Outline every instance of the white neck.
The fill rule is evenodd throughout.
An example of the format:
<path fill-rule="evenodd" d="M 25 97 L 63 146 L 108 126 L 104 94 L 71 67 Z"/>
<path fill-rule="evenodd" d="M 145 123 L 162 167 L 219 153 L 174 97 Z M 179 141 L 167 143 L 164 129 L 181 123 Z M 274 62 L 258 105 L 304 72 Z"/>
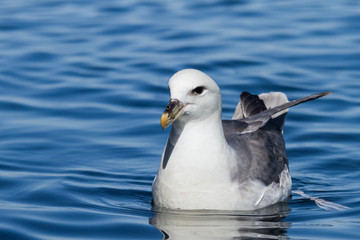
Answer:
<path fill-rule="evenodd" d="M 182 181 L 184 185 L 187 183 L 194 185 L 194 183 L 201 184 L 205 181 L 210 181 L 214 173 L 225 178 L 229 178 L 229 160 L 232 153 L 231 149 L 227 143 L 224 134 L 220 114 L 214 114 L 206 119 L 205 122 L 196 122 L 194 121 L 184 124 L 180 121 L 174 122 L 169 139 L 175 146 L 168 161 L 166 168 L 161 170 L 166 174 L 165 172 L 170 175 L 173 180 L 177 181 L 176 178 L 179 177 L 178 181 Z M 186 177 L 178 175 L 180 173 L 186 173 Z M 230 179 L 223 179 L 226 181 Z"/>
<path fill-rule="evenodd" d="M 173 127 L 176 133 L 181 133 L 178 144 L 183 143 L 185 148 L 191 151 L 199 152 L 202 151 L 202 154 L 216 149 L 223 148 L 225 143 L 227 145 L 224 134 L 221 119 L 217 114 L 214 114 L 209 117 L 203 120 L 187 122 L 186 125 L 179 121 L 174 123 Z"/>

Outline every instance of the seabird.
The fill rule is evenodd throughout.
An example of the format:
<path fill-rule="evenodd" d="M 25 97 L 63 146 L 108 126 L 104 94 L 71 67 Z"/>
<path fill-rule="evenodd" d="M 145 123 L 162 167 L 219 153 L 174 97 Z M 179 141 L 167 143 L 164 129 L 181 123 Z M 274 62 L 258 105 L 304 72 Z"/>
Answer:
<path fill-rule="evenodd" d="M 172 124 L 171 131 L 162 155 L 160 166 L 152 186 L 154 206 L 175 209 L 251 210 L 265 207 L 288 199 L 291 193 L 291 180 L 283 135 L 283 128 L 286 115 L 289 108 L 298 104 L 324 96 L 331 92 L 323 92 L 289 102 L 285 94 L 280 92 L 274 92 L 255 95 L 245 92 L 240 95 L 240 101 L 237 106 L 232 120 L 221 120 L 222 106 L 222 100 L 219 87 L 209 76 L 202 72 L 194 69 L 184 69 L 174 74 L 169 80 L 170 100 L 161 118 L 161 125 L 163 129 Z"/>

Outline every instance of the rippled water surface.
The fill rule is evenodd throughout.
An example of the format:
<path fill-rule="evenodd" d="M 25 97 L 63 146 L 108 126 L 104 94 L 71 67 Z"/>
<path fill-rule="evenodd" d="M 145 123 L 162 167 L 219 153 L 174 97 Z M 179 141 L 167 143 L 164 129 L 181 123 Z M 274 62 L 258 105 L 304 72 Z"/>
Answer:
<path fill-rule="evenodd" d="M 126 1 L 1 0 L 0 8 L 0 239 L 163 239 L 232 239 L 236 238 L 359 239 L 360 216 L 360 143 L 360 1 L 245 1 Z M 292 99 L 327 90 L 334 91 L 331 96 L 290 109 L 285 127 L 285 134 L 294 190 L 304 191 L 308 195 L 347 206 L 347 210 L 341 211 L 320 209 L 314 201 L 295 193 L 290 202 L 253 212 L 192 212 L 151 209 L 151 186 L 169 130 L 162 131 L 158 120 L 168 101 L 167 81 L 175 71 L 189 67 L 200 69 L 214 78 L 223 91 L 223 118 L 231 118 L 240 93 L 244 90 L 256 93 L 271 91 L 283 91 Z"/>

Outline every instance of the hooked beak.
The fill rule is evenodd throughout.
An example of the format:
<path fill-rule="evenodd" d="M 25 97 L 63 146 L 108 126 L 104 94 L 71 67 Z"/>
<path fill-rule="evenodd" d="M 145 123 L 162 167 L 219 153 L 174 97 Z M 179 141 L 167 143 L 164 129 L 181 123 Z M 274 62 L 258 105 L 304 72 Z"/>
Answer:
<path fill-rule="evenodd" d="M 185 107 L 185 106 L 183 103 L 176 99 L 170 99 L 169 103 L 168 104 L 165 109 L 164 113 L 162 115 L 160 123 L 163 130 L 167 127 L 177 119 L 181 116 L 182 116 L 184 112 L 183 111 Z"/>

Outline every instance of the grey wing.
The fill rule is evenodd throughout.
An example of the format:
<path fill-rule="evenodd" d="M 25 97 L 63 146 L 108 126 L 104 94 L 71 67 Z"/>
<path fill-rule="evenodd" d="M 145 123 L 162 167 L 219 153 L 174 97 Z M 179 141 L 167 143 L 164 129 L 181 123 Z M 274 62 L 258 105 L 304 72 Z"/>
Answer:
<path fill-rule="evenodd" d="M 329 94 L 331 92 L 325 92 L 316 94 L 278 105 L 266 108 L 266 103 L 256 95 L 253 95 L 245 92 L 241 94 L 240 111 L 237 107 L 236 113 L 239 117 L 235 120 L 223 120 L 223 126 L 225 137 L 228 143 L 235 151 L 237 155 L 237 170 L 233 175 L 233 179 L 242 182 L 248 179 L 254 179 L 261 180 L 264 184 L 268 185 L 274 182 L 279 182 L 280 173 L 288 166 L 288 161 L 282 132 L 285 119 L 287 112 L 283 112 L 288 108 Z"/>
<path fill-rule="evenodd" d="M 281 105 L 269 108 L 265 110 L 252 115 L 248 115 L 247 117 L 232 121 L 239 121 L 247 123 L 247 127 L 242 130 L 242 133 L 247 133 L 256 131 L 266 125 L 270 119 L 278 119 L 277 114 L 289 108 L 297 105 L 301 103 L 316 99 L 327 95 L 331 93 L 332 92 L 322 92 L 305 97 L 281 104 Z M 278 121 L 278 124 L 283 124 L 276 127 L 283 129 L 283 125 L 284 121 Z M 243 125 L 243 123 L 240 124 Z M 281 116 L 284 114 L 280 115 Z M 285 119 L 284 117 L 283 120 Z"/>
<path fill-rule="evenodd" d="M 234 181 L 243 182 L 248 179 L 258 180 L 262 181 L 266 186 L 274 182 L 279 182 L 280 175 L 283 170 L 288 164 L 284 140 L 280 129 L 274 129 L 270 126 L 248 133 L 237 133 L 241 127 L 246 128 L 247 124 L 238 120 L 223 121 L 225 137 L 229 145 L 235 150 L 237 157 L 237 168 L 232 177 Z"/>

